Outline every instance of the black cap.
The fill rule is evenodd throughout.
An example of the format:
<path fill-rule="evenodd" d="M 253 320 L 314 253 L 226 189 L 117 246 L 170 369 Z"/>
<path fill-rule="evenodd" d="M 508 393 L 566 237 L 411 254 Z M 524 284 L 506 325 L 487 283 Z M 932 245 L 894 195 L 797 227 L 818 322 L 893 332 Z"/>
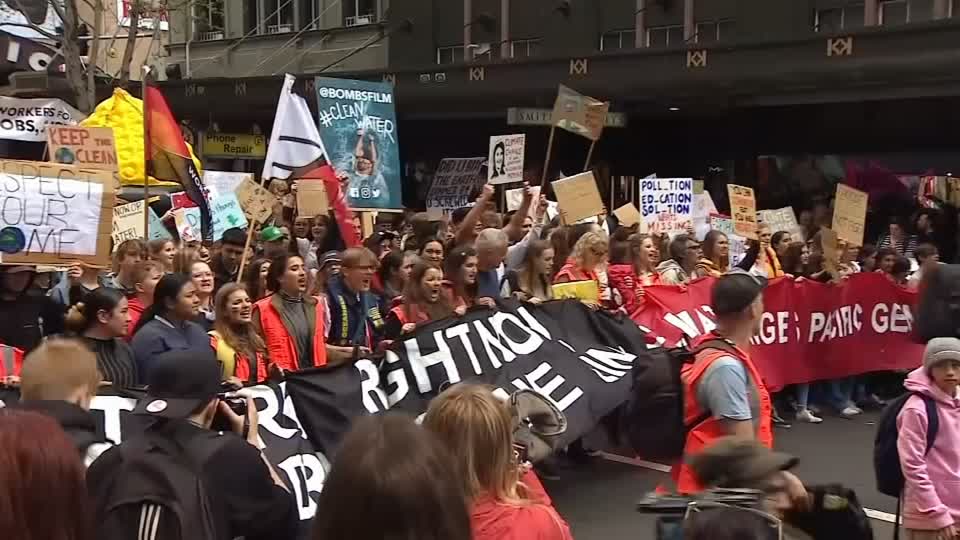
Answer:
<path fill-rule="evenodd" d="M 711 307 L 716 315 L 731 315 L 741 312 L 751 305 L 767 285 L 767 279 L 739 269 L 734 269 L 719 278 L 713 286 L 711 293 Z"/>
<path fill-rule="evenodd" d="M 212 347 L 163 353 L 153 360 L 147 372 L 147 396 L 139 401 L 133 412 L 138 414 L 177 419 L 186 418 L 221 392 L 221 370 Z"/>
<path fill-rule="evenodd" d="M 221 243 L 239 246 L 246 246 L 246 234 L 242 228 L 229 228 L 223 232 L 221 239 Z"/>

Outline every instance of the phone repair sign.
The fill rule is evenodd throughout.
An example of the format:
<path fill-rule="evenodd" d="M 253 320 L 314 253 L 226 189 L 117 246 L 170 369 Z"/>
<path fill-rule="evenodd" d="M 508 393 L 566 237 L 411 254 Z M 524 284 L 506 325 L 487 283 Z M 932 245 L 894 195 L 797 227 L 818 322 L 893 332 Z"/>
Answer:
<path fill-rule="evenodd" d="M 86 116 L 62 100 L 53 98 L 41 98 L 29 99 L 0 96 L 0 139 L 34 142 L 47 142 L 47 126 L 69 126 L 76 125 Z"/>

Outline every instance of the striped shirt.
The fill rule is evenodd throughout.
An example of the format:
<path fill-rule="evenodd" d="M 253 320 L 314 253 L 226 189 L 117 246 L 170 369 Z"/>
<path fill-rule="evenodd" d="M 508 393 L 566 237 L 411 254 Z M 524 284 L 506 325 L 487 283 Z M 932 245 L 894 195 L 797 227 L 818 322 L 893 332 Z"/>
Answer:
<path fill-rule="evenodd" d="M 97 366 L 104 381 L 112 383 L 115 388 L 128 388 L 137 385 L 137 368 L 132 349 L 125 341 L 117 339 L 110 339 L 106 340 L 89 337 L 84 337 L 91 351 L 95 353 L 97 360 Z"/>
<path fill-rule="evenodd" d="M 900 254 L 908 258 L 912 258 L 917 245 L 917 237 L 914 235 L 908 235 L 900 242 L 895 241 L 888 233 L 881 235 L 877 244 L 877 249 L 892 248 Z"/>

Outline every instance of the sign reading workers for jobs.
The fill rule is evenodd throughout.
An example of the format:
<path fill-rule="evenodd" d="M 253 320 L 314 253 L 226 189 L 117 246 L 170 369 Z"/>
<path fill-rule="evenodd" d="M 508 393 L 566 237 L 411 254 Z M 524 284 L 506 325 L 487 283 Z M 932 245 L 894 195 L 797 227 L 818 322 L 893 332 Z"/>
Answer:
<path fill-rule="evenodd" d="M 733 223 L 734 231 L 737 235 L 749 239 L 758 240 L 757 227 L 758 229 L 756 206 L 754 191 L 752 188 L 731 184 L 727 185 Z"/>
<path fill-rule="evenodd" d="M 641 192 L 640 211 L 647 230 L 651 234 L 677 234 L 685 232 L 693 223 L 692 219 L 693 205 L 693 178 L 645 178 L 640 181 Z"/>
<path fill-rule="evenodd" d="M 446 211 L 451 211 L 463 207 L 472 202 L 471 196 L 483 184 L 485 180 L 480 173 L 486 158 L 482 157 L 472 158 L 444 158 L 439 164 L 427 197 L 426 205 L 427 209 L 440 209 Z"/>
<path fill-rule="evenodd" d="M 59 99 L 43 98 L 28 99 L 0 96 L 0 139 L 15 140 L 35 142 L 46 142 L 47 138 L 46 130 L 48 126 L 69 125 L 77 125 L 86 115 Z"/>
<path fill-rule="evenodd" d="M 64 127 L 52 126 L 47 129 L 47 137 L 48 149 L 51 161 L 57 163 L 87 166 L 93 168 L 114 171 L 118 171 L 118 161 L 114 137 L 113 128 L 99 127 Z"/>
<path fill-rule="evenodd" d="M 0 253 L 3 263 L 65 266 L 74 261 L 81 261 L 93 265 L 108 266 L 110 261 L 111 226 L 114 203 L 113 173 L 82 167 L 37 162 L 0 160 Z"/>

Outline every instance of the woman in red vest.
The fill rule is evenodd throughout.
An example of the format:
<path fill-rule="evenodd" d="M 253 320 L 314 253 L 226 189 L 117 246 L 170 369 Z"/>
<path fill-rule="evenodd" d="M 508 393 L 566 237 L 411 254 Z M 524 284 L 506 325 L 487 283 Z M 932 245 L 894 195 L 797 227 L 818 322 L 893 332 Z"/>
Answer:
<path fill-rule="evenodd" d="M 268 352 L 264 341 L 254 328 L 252 321 L 253 304 L 244 286 L 234 283 L 229 283 L 220 288 L 215 298 L 214 306 L 217 317 L 214 323 L 214 328 L 210 333 L 212 346 L 222 367 L 223 379 L 231 382 L 236 386 L 252 385 L 265 381 L 268 376 Z"/>
<path fill-rule="evenodd" d="M 467 308 L 473 305 L 476 299 L 477 289 L 478 258 L 476 250 L 470 246 L 458 246 L 451 250 L 444 263 L 444 269 L 443 294 L 452 306 L 456 309 Z"/>
<path fill-rule="evenodd" d="M 611 288 L 619 293 L 622 304 L 628 315 L 634 313 L 642 304 L 645 295 L 644 288 L 659 283 L 659 275 L 656 271 L 656 266 L 659 262 L 659 251 L 652 237 L 646 234 L 634 233 L 627 239 L 630 264 L 610 264 L 608 271 Z"/>
<path fill-rule="evenodd" d="M 756 440 L 770 449 L 773 443 L 771 398 L 759 372 L 749 355 L 750 340 L 756 332 L 763 313 L 762 291 L 766 285 L 765 279 L 737 269 L 717 279 L 711 292 L 711 307 L 715 313 L 717 326 L 714 331 L 696 339 L 691 348 L 697 351 L 694 362 L 683 367 L 681 374 L 682 378 L 685 414 L 685 424 L 689 426 L 681 462 L 673 467 L 672 476 L 680 493 L 689 494 L 701 491 L 703 487 L 687 463 L 690 457 L 698 454 L 722 437 L 733 436 Z"/>
<path fill-rule="evenodd" d="M 24 357 L 24 352 L 17 348 L 0 343 L 0 384 L 14 384 L 19 381 L 22 366 Z"/>
<path fill-rule="evenodd" d="M 609 245 L 608 238 L 602 232 L 590 231 L 583 235 L 574 246 L 571 254 L 564 265 L 552 280 L 554 284 L 584 281 L 596 281 L 599 301 L 602 303 L 610 300 L 609 288 L 601 277 L 601 272 L 605 272 L 605 268 L 609 251 Z"/>
<path fill-rule="evenodd" d="M 256 302 L 252 319 L 254 326 L 262 337 L 269 351 L 272 364 L 283 370 L 293 370 L 326 365 L 328 360 L 325 339 L 324 319 L 325 315 L 325 304 L 316 298 L 305 295 L 307 278 L 302 257 L 282 253 L 271 260 L 267 278 L 267 287 L 276 293 Z"/>
<path fill-rule="evenodd" d="M 418 261 L 415 265 L 405 286 L 399 304 L 394 306 L 387 315 L 385 333 L 386 338 L 392 340 L 398 339 L 403 335 L 414 331 L 418 325 L 445 318 L 454 314 L 454 310 L 442 293 L 443 273 L 437 268 L 425 261 Z M 465 308 L 461 307 L 461 315 Z"/>

